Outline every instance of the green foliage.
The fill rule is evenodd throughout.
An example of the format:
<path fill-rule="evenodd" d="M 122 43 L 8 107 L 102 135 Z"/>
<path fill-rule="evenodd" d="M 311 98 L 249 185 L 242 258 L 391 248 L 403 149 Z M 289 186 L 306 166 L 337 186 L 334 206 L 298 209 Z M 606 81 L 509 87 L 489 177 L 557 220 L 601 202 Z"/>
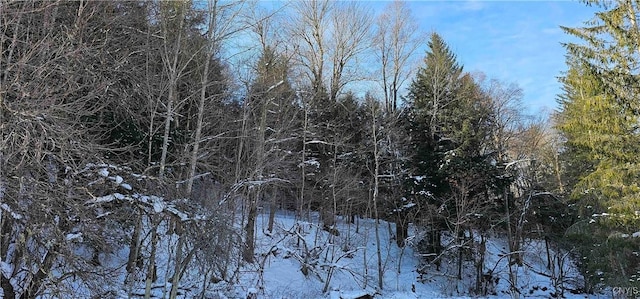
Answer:
<path fill-rule="evenodd" d="M 459 217 L 474 214 L 488 217 L 497 205 L 490 198 L 490 194 L 508 185 L 497 166 L 487 149 L 495 117 L 491 108 L 490 99 L 469 74 L 464 74 L 454 55 L 439 35 L 434 33 L 431 37 L 424 67 L 420 69 L 410 88 L 408 96 L 409 112 L 405 127 L 410 139 L 410 149 L 412 153 L 408 167 L 412 174 L 406 184 L 408 197 L 418 201 L 423 214 L 437 215 L 435 222 L 450 220 L 454 223 L 459 223 Z M 462 210 L 461 205 L 470 210 Z M 473 221 L 482 222 L 481 218 Z"/>
<path fill-rule="evenodd" d="M 636 97 L 639 93 L 638 68 L 640 64 L 640 31 L 637 23 L 638 7 L 638 1 L 617 1 L 587 0 L 586 4 L 599 6 L 603 10 L 597 13 L 594 19 L 585 23 L 585 27 L 573 28 L 562 27 L 566 32 L 583 40 L 584 44 L 569 43 L 565 45 L 570 55 L 587 63 L 599 76 L 607 92 L 616 95 L 616 99 L 620 104 L 638 113 L 639 104 Z"/>
<path fill-rule="evenodd" d="M 602 81 L 602 77 L 587 65 L 574 61 L 570 61 L 571 68 L 562 81 L 565 93 L 560 101 L 562 112 L 557 127 L 567 138 L 567 143 L 573 147 L 583 150 L 589 160 L 595 161 L 608 160 L 619 162 L 636 162 L 638 158 L 638 135 L 634 132 L 636 123 L 633 112 L 622 105 L 617 101 L 615 95 L 605 91 L 605 87 Z"/>
<path fill-rule="evenodd" d="M 640 225 L 640 188 L 637 183 L 640 178 L 640 137 L 638 129 L 639 110 L 638 67 L 640 63 L 640 33 L 637 23 L 638 1 L 585 1 L 603 9 L 582 28 L 562 28 L 569 34 L 582 39 L 582 44 L 567 43 L 569 70 L 561 80 L 564 91 L 560 98 L 561 109 L 558 115 L 556 127 L 566 139 L 563 156 L 571 189 L 571 198 L 578 202 L 577 209 L 581 220 L 567 230 L 567 242 L 579 253 L 578 258 L 582 272 L 589 283 L 588 289 L 592 290 L 600 286 L 629 286 L 638 287 L 640 239 L 624 235 L 637 232 Z"/>
<path fill-rule="evenodd" d="M 406 127 L 411 143 L 410 147 L 413 153 L 411 167 L 414 171 L 414 175 L 421 178 L 409 183 L 414 195 L 424 191 L 439 196 L 445 192 L 445 179 L 438 170 L 444 159 L 444 153 L 452 149 L 450 139 L 445 138 L 444 131 L 452 131 L 445 127 L 453 115 L 450 105 L 456 100 L 455 94 L 459 87 L 462 67 L 458 65 L 455 54 L 450 50 L 442 38 L 434 32 L 428 44 L 429 48 L 422 67 L 411 84 L 407 98 L 409 112 Z"/>
<path fill-rule="evenodd" d="M 580 268 L 586 279 L 586 291 L 592 292 L 606 286 L 619 286 L 640 287 L 640 239 L 617 232 L 611 232 L 608 226 L 603 226 L 598 223 L 589 223 L 585 220 L 577 223 L 568 230 L 565 236 L 565 244 L 574 251 Z"/>
<path fill-rule="evenodd" d="M 594 66 L 583 60 L 569 58 L 570 69 L 562 81 L 565 93 L 560 99 L 561 109 L 556 126 L 566 139 L 566 147 L 568 152 L 572 153 L 571 163 L 576 164 L 591 165 L 582 173 L 576 173 L 577 177 L 572 192 L 572 198 L 580 200 L 582 206 L 595 206 L 597 212 L 606 212 L 612 214 L 628 215 L 611 223 L 634 226 L 638 224 L 638 218 L 635 214 L 639 207 L 637 199 L 638 188 L 637 181 L 640 176 L 640 137 L 637 131 L 637 114 L 620 100 L 620 96 L 613 94 L 604 82 L 606 76 L 597 72 Z"/>

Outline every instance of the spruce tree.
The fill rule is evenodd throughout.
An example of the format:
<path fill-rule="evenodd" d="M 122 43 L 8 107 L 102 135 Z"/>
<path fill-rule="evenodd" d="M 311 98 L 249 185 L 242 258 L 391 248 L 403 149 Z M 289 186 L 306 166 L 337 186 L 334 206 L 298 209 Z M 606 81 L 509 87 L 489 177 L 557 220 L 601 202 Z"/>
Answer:
<path fill-rule="evenodd" d="M 463 207 L 471 207 L 477 211 L 484 209 L 488 202 L 486 196 L 488 187 L 497 185 L 492 180 L 498 176 L 496 166 L 490 163 L 488 152 L 484 150 L 489 137 L 493 117 L 488 98 L 469 74 L 464 74 L 453 53 L 439 35 L 434 33 L 431 37 L 424 67 L 420 69 L 410 88 L 408 96 L 408 114 L 406 129 L 410 139 L 410 150 L 412 154 L 408 167 L 412 172 L 407 182 L 408 197 L 420 206 L 421 213 L 431 232 L 426 242 L 431 248 L 425 248 L 427 252 L 439 254 L 441 250 L 440 231 L 454 226 L 457 234 L 469 227 L 459 227 L 456 223 L 462 223 L 460 217 L 466 217 L 470 211 L 459 209 Z"/>
<path fill-rule="evenodd" d="M 640 44 L 640 31 L 637 23 L 638 1 L 585 1 L 590 5 L 595 5 L 603 10 L 581 28 L 562 28 L 569 34 L 581 39 L 582 43 L 566 43 L 569 70 L 561 80 L 565 91 L 560 97 L 560 108 L 557 127 L 566 140 L 564 158 L 569 170 L 576 166 L 582 166 L 581 171 L 571 173 L 572 190 L 571 196 L 577 202 L 583 221 L 576 222 L 565 234 L 572 246 L 576 246 L 583 258 L 580 264 L 587 282 L 586 289 L 592 289 L 599 284 L 637 286 L 637 282 L 630 280 L 628 275 L 637 269 L 638 261 L 629 249 L 637 247 L 637 240 L 616 237 L 616 232 L 622 231 L 632 233 L 638 231 L 640 204 L 640 189 L 637 183 L 640 173 L 638 118 L 640 114 L 639 88 Z M 604 273 L 594 276 L 594 272 Z"/>
<path fill-rule="evenodd" d="M 413 153 L 411 164 L 414 171 L 414 181 L 410 184 L 419 190 L 438 195 L 443 192 L 444 178 L 436 171 L 443 157 L 443 150 L 449 150 L 443 145 L 437 144 L 444 141 L 444 125 L 448 115 L 447 110 L 455 100 L 455 92 L 458 88 L 463 67 L 456 62 L 456 56 L 437 33 L 433 33 L 428 43 L 429 49 L 424 60 L 424 66 L 418 72 L 410 87 L 408 97 L 408 109 L 407 130 L 410 137 L 410 148 Z"/>
<path fill-rule="evenodd" d="M 578 178 L 573 193 L 573 198 L 586 200 L 585 205 L 596 207 L 599 213 L 605 212 L 613 215 L 606 220 L 619 225 L 627 226 L 637 222 L 640 199 L 637 179 L 640 175 L 638 116 L 640 116 L 638 70 L 640 63 L 640 32 L 636 20 L 639 5 L 634 1 L 588 1 L 587 3 L 599 6 L 605 10 L 596 14 L 596 18 L 580 28 L 563 28 L 567 33 L 583 39 L 584 43 L 580 44 L 572 43 L 564 44 L 569 54 L 568 62 L 570 69 L 563 79 L 564 93 L 560 98 L 561 109 L 558 129 L 567 137 L 567 148 L 582 157 L 585 163 L 593 166 L 593 170 Z"/>
<path fill-rule="evenodd" d="M 640 93 L 639 69 L 640 65 L 640 28 L 638 24 L 639 3 L 635 0 L 618 0 L 614 1 L 602 0 L 586 0 L 585 3 L 602 9 L 593 19 L 585 23 L 583 27 L 572 28 L 562 27 L 565 32 L 582 40 L 584 43 L 568 43 L 564 44 L 570 56 L 583 62 L 590 67 L 600 79 L 604 88 L 609 94 L 614 95 L 617 101 L 626 108 L 638 113 L 640 108 L 638 97 Z"/>

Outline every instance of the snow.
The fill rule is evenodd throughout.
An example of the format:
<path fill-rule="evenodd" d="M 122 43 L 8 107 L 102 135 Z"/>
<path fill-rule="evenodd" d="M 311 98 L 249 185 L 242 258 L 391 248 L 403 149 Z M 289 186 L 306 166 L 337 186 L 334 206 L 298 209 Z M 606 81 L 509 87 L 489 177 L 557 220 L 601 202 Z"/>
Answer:
<path fill-rule="evenodd" d="M 367 294 L 379 298 L 469 298 L 474 296 L 467 291 L 475 282 L 471 272 L 465 272 L 463 280 L 451 279 L 445 270 L 439 271 L 430 266 L 426 267 L 426 273 L 421 274 L 416 271 L 422 264 L 420 256 L 412 247 L 398 248 L 390 236 L 386 221 L 381 221 L 379 231 L 382 241 L 380 245 L 383 259 L 383 290 L 377 288 L 377 264 L 375 236 L 375 221 L 370 219 L 360 219 L 360 232 L 356 233 L 354 225 L 343 224 L 336 226 L 340 233 L 338 237 L 330 235 L 314 223 L 297 221 L 293 215 L 280 212 L 276 217 L 276 231 L 269 235 L 258 233 L 257 256 L 264 256 L 265 266 L 261 273 L 262 281 L 256 277 L 257 273 L 250 271 L 241 277 L 241 285 L 256 285 L 260 292 L 260 298 L 358 298 Z M 554 287 L 547 274 L 544 241 L 533 240 L 525 244 L 523 252 L 526 263 L 524 267 L 515 267 L 519 277 L 518 283 L 522 292 L 531 296 L 544 298 L 549 297 Z M 491 269 L 500 282 L 496 284 L 496 298 L 509 297 L 509 283 L 506 238 L 492 237 L 487 242 L 486 270 Z M 567 279 L 579 276 L 575 267 L 566 256 L 559 254 L 567 259 L 560 262 Z M 305 262 L 312 269 L 306 277 L 300 270 Z M 571 294 L 566 290 L 565 298 L 584 298 L 589 296 Z M 408 238 L 408 243 L 417 238 L 417 229 L 413 228 L 415 234 Z M 258 222 L 264 224 L 268 217 L 265 213 Z M 327 281 L 329 286 L 327 294 L 322 292 Z M 258 226 L 258 231 L 265 231 Z"/>
<path fill-rule="evenodd" d="M 414 176 L 412 177 L 416 182 L 420 182 L 425 179 L 425 176 Z"/>
<path fill-rule="evenodd" d="M 109 175 L 109 170 L 108 172 L 107 168 L 103 168 L 98 171 L 98 174 L 104 177 L 108 177 Z"/>
<path fill-rule="evenodd" d="M 406 209 L 411 208 L 417 205 L 417 204 L 412 202 L 407 204 L 406 204 L 402 207 Z"/>
<path fill-rule="evenodd" d="M 12 218 L 18 220 L 23 219 L 23 216 L 20 214 L 14 212 L 6 203 L 2 203 L 0 206 L 1 209 L 6 211 L 9 212 Z"/>
<path fill-rule="evenodd" d="M 328 145 L 332 145 L 334 144 L 325 141 L 319 140 L 309 140 L 311 141 L 307 141 L 306 144 L 319 144 Z"/>
<path fill-rule="evenodd" d="M 173 207 L 170 206 L 165 208 L 167 211 L 173 214 L 179 218 L 182 222 L 189 220 L 190 218 L 187 214 L 181 211 L 174 207 Z M 155 210 L 155 206 L 154 204 L 154 208 Z"/>
<path fill-rule="evenodd" d="M 321 167 L 320 166 L 320 162 L 318 161 L 314 158 L 304 161 L 305 166 L 306 165 L 313 166 L 317 168 Z M 297 166 L 300 167 L 303 165 L 301 164 Z"/>
<path fill-rule="evenodd" d="M 431 197 L 432 195 L 433 194 L 429 191 L 421 190 L 417 193 L 420 195 L 427 196 Z"/>
<path fill-rule="evenodd" d="M 3 261 L 0 261 L 0 273 L 6 277 L 11 277 L 14 267 L 10 264 L 7 263 Z"/>
<path fill-rule="evenodd" d="M 475 296 L 470 290 L 475 287 L 474 258 L 465 261 L 461 281 L 453 275 L 457 259 L 443 254 L 440 270 L 424 261 L 424 256 L 413 247 L 423 239 L 424 232 L 411 225 L 404 249 L 396 245 L 394 223 L 358 218 L 354 225 L 339 216 L 336 224 L 330 227 L 339 234 L 330 234 L 321 223 L 316 212 L 301 219 L 288 211 L 277 211 L 273 232 L 267 232 L 268 212 L 264 211 L 256 221 L 256 239 L 255 262 L 240 265 L 233 284 L 222 282 L 211 284 L 203 293 L 202 286 L 209 284 L 199 267 L 191 267 L 180 283 L 179 298 L 194 298 L 206 293 L 208 298 L 299 298 L 352 299 L 370 296 L 374 298 L 469 298 Z M 578 288 L 581 276 L 569 253 L 551 248 L 552 266 L 547 265 L 547 248 L 544 240 L 527 239 L 519 252 L 523 257 L 523 266 L 510 265 L 507 238 L 499 232 L 492 232 L 487 236 L 485 265 L 484 270 L 490 282 L 490 298 L 511 297 L 513 283 L 524 297 L 549 298 L 559 287 Z M 84 203 L 97 206 L 96 218 L 104 218 L 112 213 L 99 205 L 116 201 L 126 202 L 146 211 L 142 221 L 145 239 L 144 248 L 148 251 L 150 231 L 157 230 L 160 239 L 157 248 L 158 280 L 152 285 L 152 298 L 163 298 L 171 287 L 170 278 L 178 236 L 171 232 L 167 219 L 193 222 L 207 219 L 209 214 L 188 212 L 181 208 L 189 199 L 170 200 L 157 196 L 119 190 L 123 193 L 112 190 L 90 199 Z M 114 269 L 114 279 L 104 282 L 105 288 L 111 290 L 110 298 L 127 298 L 144 293 L 144 279 L 132 278 L 132 285 L 124 285 L 126 273 L 123 266 L 127 261 L 129 250 L 125 242 L 122 248 L 117 248 L 112 252 L 100 254 L 100 263 Z M 87 164 L 85 168 L 96 184 L 107 181 L 111 187 L 134 191 L 124 178 L 145 179 L 142 175 L 128 174 L 116 166 Z M 73 230 L 65 235 L 65 240 L 79 246 L 78 251 L 84 254 L 91 254 L 91 250 L 81 247 L 90 236 Z M 270 177 L 253 181 L 243 181 L 236 187 L 260 185 L 285 179 Z M 0 272 L 8 278 L 14 270 L 13 265 L 0 261 Z M 607 298 L 602 295 L 575 295 L 565 290 L 564 298 Z M 14 212 L 9 205 L 0 202 L 0 208 L 16 219 L 22 219 L 21 215 Z M 451 235 L 443 234 L 443 244 L 450 249 L 459 248 L 458 244 L 451 244 Z M 72 285 L 80 295 L 92 293 L 78 285 Z M 403 210 L 417 205 L 403 197 Z M 303 163 L 318 167 L 320 162 L 312 158 Z M 160 214 L 160 224 L 152 225 L 153 214 Z M 242 232 L 244 225 L 235 222 L 236 233 Z M 382 273 L 382 288 L 379 287 L 378 270 Z M 426 179 L 420 176 L 413 176 L 416 183 Z M 630 235 L 635 238 L 640 237 L 639 231 Z M 592 217 L 604 217 L 610 214 L 604 213 Z M 378 268 L 378 251 L 382 269 Z M 52 295 L 45 298 L 65 298 Z M 518 277 L 514 282 L 510 273 Z M 201 265 L 206 261 L 193 261 Z M 620 237 L 631 237 L 621 233 Z M 226 196 L 218 205 L 225 202 Z"/>
<path fill-rule="evenodd" d="M 115 194 L 111 194 L 94 198 L 94 199 L 87 201 L 86 204 L 91 204 L 104 203 L 111 202 L 117 199 L 125 197 L 121 194 L 117 193 Z"/>
<path fill-rule="evenodd" d="M 76 232 L 78 233 L 71 233 L 67 234 L 65 238 L 67 241 L 71 241 L 75 240 L 81 242 L 82 242 L 83 238 L 82 239 L 83 235 L 81 232 Z"/>
<path fill-rule="evenodd" d="M 398 299 L 417 298 L 471 298 L 475 295 L 469 291 L 475 284 L 473 260 L 466 261 L 462 281 L 455 278 L 452 272 L 455 267 L 455 259 L 444 257 L 440 271 L 422 260 L 421 255 L 411 245 L 422 239 L 421 230 L 411 225 L 407 241 L 408 246 L 399 249 L 394 239 L 394 224 L 380 221 L 378 225 L 378 232 L 381 242 L 376 244 L 376 221 L 372 219 L 357 219 L 357 224 L 352 224 L 339 217 L 335 228 L 339 233 L 338 237 L 326 232 L 318 221 L 319 215 L 313 212 L 304 219 L 297 218 L 292 212 L 280 211 L 276 213 L 274 230 L 267 233 L 268 211 L 256 220 L 256 239 L 255 262 L 242 265 L 233 285 L 221 282 L 212 285 L 206 290 L 207 298 L 299 298 L 352 299 L 365 297 Z M 511 269 L 518 276 L 517 287 L 524 297 L 549 298 L 555 289 L 554 279 L 546 265 L 546 249 L 544 240 L 527 240 L 521 250 L 524 260 L 524 266 L 513 265 Z M 489 235 L 486 245 L 485 271 L 492 276 L 494 294 L 483 298 L 499 298 L 510 297 L 510 283 L 508 257 L 508 243 L 505 237 L 497 233 Z M 152 298 L 162 298 L 171 287 L 169 276 L 172 270 L 172 256 L 177 236 L 167 232 L 167 225 L 160 225 L 159 230 L 161 238 L 157 248 L 158 280 L 152 285 Z M 173 214 L 183 221 L 201 219 L 189 215 L 162 197 L 138 194 L 126 195 L 115 193 L 88 201 L 94 204 L 117 200 L 131 200 L 148 207 L 150 212 Z M 199 298 L 205 277 L 195 266 L 181 281 L 179 298 Z M 568 253 L 553 251 L 555 273 L 565 273 L 563 282 L 578 281 L 580 276 Z M 124 271 L 121 266 L 116 283 L 112 288 L 112 298 L 128 298 L 132 294 L 144 294 L 144 280 L 134 279 L 138 284 L 131 286 L 120 285 L 124 279 Z M 115 268 L 126 263 L 129 248 L 122 248 L 108 257 L 101 257 L 101 261 L 111 265 Z M 378 245 L 380 249 L 383 280 L 383 289 L 378 287 Z M 601 294 L 593 296 L 572 294 L 565 290 L 564 298 L 607 298 Z M 82 241 L 82 233 L 70 233 L 65 236 L 68 241 Z M 4 272 L 12 269 L 10 265 L 0 263 L 0 269 Z M 145 236 L 149 233 L 150 222 L 145 220 Z M 451 240 L 451 236 L 443 235 L 443 244 Z M 241 224 L 236 224 L 238 230 L 242 229 Z M 566 287 L 573 287 L 569 282 Z"/>

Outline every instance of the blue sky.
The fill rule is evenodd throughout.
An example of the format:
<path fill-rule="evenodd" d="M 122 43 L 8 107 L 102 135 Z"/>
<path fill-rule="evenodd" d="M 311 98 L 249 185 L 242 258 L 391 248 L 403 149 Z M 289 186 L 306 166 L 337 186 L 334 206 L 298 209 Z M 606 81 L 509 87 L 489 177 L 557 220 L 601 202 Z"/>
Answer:
<path fill-rule="evenodd" d="M 577 27 L 592 19 L 598 8 L 590 7 L 577 0 L 542 1 L 502 0 L 407 0 L 413 16 L 419 22 L 420 30 L 427 34 L 434 31 L 441 35 L 456 54 L 466 72 L 484 72 L 488 78 L 497 79 L 506 83 L 515 83 L 523 89 L 525 106 L 532 115 L 541 111 L 548 113 L 557 108 L 556 97 L 562 90 L 557 78 L 566 70 L 565 56 L 566 52 L 560 43 L 578 41 L 560 30 L 560 26 Z M 377 16 L 391 1 L 385 0 L 362 0 L 362 4 L 370 5 Z M 419 51 L 420 63 L 425 54 L 427 39 Z M 285 2 L 277 1 L 261 1 L 265 5 Z"/>
<path fill-rule="evenodd" d="M 564 49 L 560 42 L 577 41 L 564 33 L 559 27 L 560 25 L 572 27 L 578 26 L 593 18 L 596 9 L 577 1 L 477 1 L 408 1 L 413 14 L 424 31 L 429 32 L 435 31 L 441 35 L 457 55 L 459 61 L 468 72 L 482 71 L 490 78 L 495 78 L 505 82 L 518 84 L 524 91 L 524 103 L 531 113 L 557 108 L 556 96 L 562 91 L 557 79 L 566 69 Z M 376 6 L 384 7 L 388 2 L 375 2 Z M 424 55 L 422 49 L 420 55 Z"/>

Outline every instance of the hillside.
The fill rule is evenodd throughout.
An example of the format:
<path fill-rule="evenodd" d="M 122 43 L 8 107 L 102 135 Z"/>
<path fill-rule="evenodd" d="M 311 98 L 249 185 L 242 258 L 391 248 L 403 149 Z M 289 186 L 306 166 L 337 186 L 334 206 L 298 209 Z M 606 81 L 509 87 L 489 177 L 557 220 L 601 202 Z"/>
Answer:
<path fill-rule="evenodd" d="M 292 212 L 279 211 L 276 215 L 273 233 L 267 231 L 268 214 L 260 214 L 257 223 L 257 245 L 255 263 L 240 265 L 232 281 L 224 282 L 213 279 L 206 267 L 193 266 L 181 281 L 177 293 L 177 298 L 339 298 L 347 299 L 364 298 L 426 298 L 464 298 L 475 297 L 474 254 L 470 253 L 465 257 L 462 280 L 456 278 L 456 254 L 443 254 L 440 271 L 434 265 L 425 263 L 415 249 L 415 241 L 421 237 L 417 228 L 411 228 L 407 246 L 399 249 L 390 232 L 391 224 L 380 220 L 379 230 L 381 261 L 383 276 L 383 289 L 378 288 L 378 264 L 375 231 L 375 221 L 371 219 L 357 219 L 353 224 L 340 221 L 336 227 L 338 236 L 327 232 L 317 225 L 317 214 L 310 221 L 298 221 Z M 485 279 L 482 285 L 489 293 L 489 298 L 512 297 L 510 285 L 514 283 L 521 298 L 556 298 L 561 291 L 564 298 L 606 298 L 603 294 L 595 295 L 573 294 L 571 290 L 579 289 L 582 280 L 568 254 L 550 248 L 550 254 L 556 263 L 551 270 L 546 267 L 546 248 L 543 241 L 529 240 L 523 248 L 524 262 L 522 268 L 515 265 L 510 269 L 506 261 L 506 239 L 496 235 L 486 242 Z M 132 284 L 122 285 L 126 275 L 123 265 L 127 262 L 128 248 L 122 248 L 112 255 L 100 255 L 101 264 L 120 273 L 112 280 L 104 280 L 104 295 L 113 298 L 143 298 L 145 291 L 144 281 L 141 276 Z M 162 237 L 157 247 L 157 279 L 151 286 L 151 298 L 167 298 L 171 289 L 171 273 L 175 266 L 173 259 L 177 237 L 160 227 Z M 95 290 L 84 290 L 76 284 L 78 298 L 88 298 Z M 42 298 L 59 298 L 52 293 Z M 205 261 L 193 260 L 193 264 L 200 265 Z"/>
<path fill-rule="evenodd" d="M 370 219 L 358 220 L 357 224 L 342 223 L 338 226 L 339 236 L 334 236 L 319 228 L 317 224 L 297 221 L 293 215 L 282 212 L 277 217 L 277 229 L 271 234 L 261 233 L 258 265 L 248 266 L 240 284 L 256 290 L 261 298 L 355 298 L 369 293 L 376 298 L 432 298 L 447 297 L 462 298 L 475 295 L 469 291 L 474 288 L 473 258 L 469 256 L 465 261 L 462 281 L 455 278 L 455 255 L 445 255 L 439 272 L 434 265 L 425 265 L 414 248 L 416 244 L 412 242 L 405 248 L 398 248 L 389 229 L 389 224 L 382 220 L 379 225 L 380 245 L 384 278 L 382 291 L 378 288 L 377 273 L 377 250 L 375 234 L 375 221 Z M 523 267 L 514 267 L 517 289 L 522 297 L 539 298 L 555 297 L 560 291 L 568 298 L 590 298 L 584 295 L 574 295 L 569 290 L 579 288 L 581 279 L 568 255 L 551 249 L 551 254 L 558 263 L 550 271 L 545 264 L 546 249 L 543 242 L 532 240 L 523 248 L 525 262 Z M 492 273 L 484 285 L 495 298 L 510 297 L 510 277 L 505 255 L 507 251 L 506 239 L 496 236 L 487 241 L 486 251 L 485 273 Z M 419 232 L 414 228 L 410 237 L 411 242 L 417 240 Z M 266 223 L 265 214 L 259 223 Z M 330 294 L 322 294 L 325 287 Z M 308 274 L 302 274 L 306 265 Z"/>

